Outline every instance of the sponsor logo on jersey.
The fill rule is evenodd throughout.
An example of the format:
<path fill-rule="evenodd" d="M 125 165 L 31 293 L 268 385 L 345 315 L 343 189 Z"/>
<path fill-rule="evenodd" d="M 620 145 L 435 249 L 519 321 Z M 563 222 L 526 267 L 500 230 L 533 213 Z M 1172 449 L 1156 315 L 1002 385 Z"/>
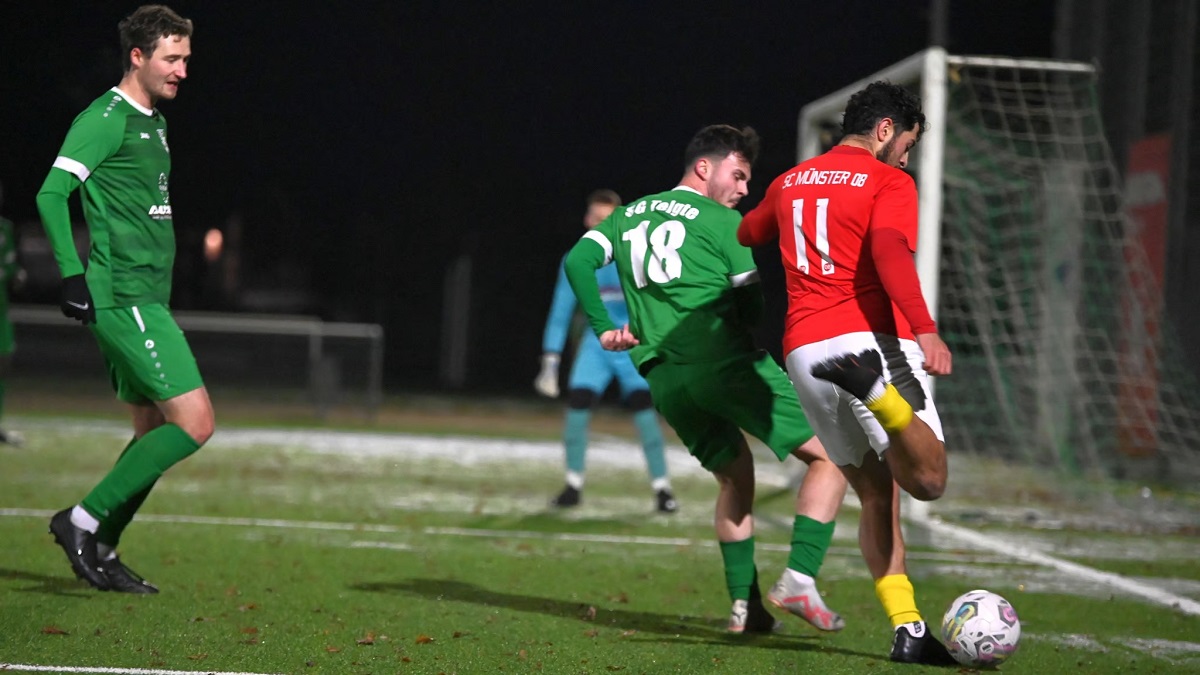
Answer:
<path fill-rule="evenodd" d="M 163 204 L 170 204 L 169 197 L 168 180 L 165 173 L 160 173 L 160 176 L 158 180 L 158 188 L 161 193 Z"/>
<path fill-rule="evenodd" d="M 164 220 L 172 218 L 172 207 L 168 204 L 150 206 L 148 213 L 148 215 L 155 220 Z"/>
<path fill-rule="evenodd" d="M 151 138 L 149 133 L 145 132 L 141 132 L 140 134 L 140 138 L 144 140 L 148 140 Z"/>
<path fill-rule="evenodd" d="M 165 129 L 160 129 L 156 130 L 159 137 L 162 143 L 164 150 L 169 153 L 169 147 L 167 142 L 166 137 Z"/>

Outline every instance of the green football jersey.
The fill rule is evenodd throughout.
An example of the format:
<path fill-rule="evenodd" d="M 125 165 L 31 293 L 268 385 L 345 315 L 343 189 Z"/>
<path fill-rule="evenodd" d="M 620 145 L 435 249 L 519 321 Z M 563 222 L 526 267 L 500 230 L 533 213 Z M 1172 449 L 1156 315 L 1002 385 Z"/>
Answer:
<path fill-rule="evenodd" d="M 140 106 L 115 87 L 97 99 L 75 119 L 52 166 L 70 174 L 80 181 L 81 200 L 91 242 L 86 275 L 89 288 L 97 308 L 132 306 L 150 303 L 169 303 L 172 269 L 176 250 L 169 191 L 170 159 L 166 121 L 160 112 Z M 65 277 L 70 275 L 75 254 L 72 246 L 61 237 L 55 242 L 55 254 Z"/>
<path fill-rule="evenodd" d="M 682 186 L 666 192 L 648 196 L 615 210 L 612 215 L 584 236 L 567 257 L 567 274 L 597 335 L 614 327 L 602 305 L 591 301 L 587 278 L 594 284 L 594 268 L 615 261 L 629 309 L 630 329 L 641 343 L 630 352 L 638 366 L 654 358 L 673 363 L 702 363 L 726 359 L 755 349 L 749 325 L 740 313 L 734 288 L 759 282 L 752 252 L 738 243 L 736 233 L 741 217 L 738 212 Z"/>

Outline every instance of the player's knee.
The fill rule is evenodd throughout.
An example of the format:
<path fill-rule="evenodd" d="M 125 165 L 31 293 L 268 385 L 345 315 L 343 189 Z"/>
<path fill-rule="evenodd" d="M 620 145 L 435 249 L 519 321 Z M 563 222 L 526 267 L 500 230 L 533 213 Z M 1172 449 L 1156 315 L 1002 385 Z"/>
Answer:
<path fill-rule="evenodd" d="M 201 412 L 195 412 L 174 421 L 183 431 L 193 438 L 197 444 L 202 446 L 211 438 L 215 429 L 215 422 L 213 413 L 210 408 Z"/>
<path fill-rule="evenodd" d="M 594 405 L 598 398 L 597 393 L 589 389 L 579 388 L 574 388 L 568 391 L 567 399 L 568 407 L 572 409 L 581 410 L 589 409 Z"/>
<path fill-rule="evenodd" d="M 934 470 L 925 470 L 917 473 L 914 477 L 913 484 L 907 488 L 910 494 L 919 501 L 932 501 L 941 497 L 944 493 L 947 480 L 947 476 L 945 472 Z"/>
<path fill-rule="evenodd" d="M 635 412 L 645 410 L 651 408 L 653 404 L 649 390 L 635 390 L 628 395 L 627 402 L 628 407 Z"/>

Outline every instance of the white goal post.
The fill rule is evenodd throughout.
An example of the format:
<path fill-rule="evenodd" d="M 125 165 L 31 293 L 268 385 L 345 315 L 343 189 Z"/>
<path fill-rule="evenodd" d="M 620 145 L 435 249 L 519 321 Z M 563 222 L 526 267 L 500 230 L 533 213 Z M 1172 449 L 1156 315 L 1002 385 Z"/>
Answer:
<path fill-rule="evenodd" d="M 1200 445 L 1200 390 L 1191 374 L 1170 366 L 1181 349 L 1162 303 L 1161 273 L 1157 278 L 1129 208 L 1123 179 L 1107 141 L 1097 99 L 1098 72 L 1092 64 L 1057 60 L 951 55 L 934 46 L 804 106 L 799 116 L 798 159 L 802 161 L 825 151 L 840 140 L 842 111 L 850 96 L 872 81 L 888 80 L 919 94 L 929 127 L 909 157 L 919 194 L 919 228 L 916 266 L 928 305 L 955 357 L 955 374 L 938 382 L 938 406 L 946 428 L 948 449 L 1054 468 L 1088 476 L 1147 475 L 1173 481 L 1195 473 Z"/>
<path fill-rule="evenodd" d="M 834 141 L 822 134 L 822 122 L 836 121 L 840 125 L 841 115 L 850 96 L 871 82 L 885 80 L 897 83 L 919 83 L 919 93 L 928 128 L 912 154 L 912 164 L 920 195 L 917 270 L 931 315 L 937 320 L 941 241 L 942 183 L 946 118 L 946 85 L 947 69 L 954 65 L 972 65 L 1008 68 L 1025 68 L 1094 73 L 1096 68 L 1090 64 L 1040 59 L 1015 59 L 999 57 L 951 56 L 942 47 L 931 47 L 870 76 L 843 88 L 803 107 L 799 119 L 797 156 L 800 162 L 824 152 Z"/>

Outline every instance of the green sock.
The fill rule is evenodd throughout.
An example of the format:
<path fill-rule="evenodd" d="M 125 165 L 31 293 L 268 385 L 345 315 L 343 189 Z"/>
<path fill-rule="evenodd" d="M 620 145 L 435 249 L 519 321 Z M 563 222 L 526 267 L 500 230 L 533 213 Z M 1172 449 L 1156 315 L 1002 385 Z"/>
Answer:
<path fill-rule="evenodd" d="M 788 564 L 788 568 L 815 578 L 818 573 L 831 542 L 836 522 L 821 523 L 807 516 L 797 515 L 794 521 Z"/>
<path fill-rule="evenodd" d="M 96 534 L 97 542 L 115 549 L 119 543 L 121 535 L 148 496 L 154 484 L 135 495 L 131 499 L 114 509 L 109 518 L 100 524 Z M 123 450 L 117 461 L 125 456 L 138 439 L 134 436 Z"/>
<path fill-rule="evenodd" d="M 564 429 L 564 444 L 566 455 L 566 466 L 568 471 L 583 474 L 585 470 L 585 462 L 588 439 L 588 429 L 591 413 L 590 409 L 568 409 Z"/>
<path fill-rule="evenodd" d="M 751 596 L 751 588 L 756 585 L 756 569 L 754 559 L 754 536 L 745 540 L 734 542 L 719 542 L 723 559 L 727 586 L 731 600 L 749 600 Z"/>
<path fill-rule="evenodd" d="M 103 523 L 112 517 L 119 508 L 150 487 L 170 467 L 194 453 L 200 446 L 192 437 L 175 424 L 167 423 L 151 431 L 131 445 L 110 471 L 80 503 L 85 509 Z"/>
<path fill-rule="evenodd" d="M 633 420 L 641 439 L 649 476 L 653 480 L 667 477 L 667 469 L 664 450 L 664 441 L 656 412 L 652 409 L 645 409 L 634 413 Z"/>

